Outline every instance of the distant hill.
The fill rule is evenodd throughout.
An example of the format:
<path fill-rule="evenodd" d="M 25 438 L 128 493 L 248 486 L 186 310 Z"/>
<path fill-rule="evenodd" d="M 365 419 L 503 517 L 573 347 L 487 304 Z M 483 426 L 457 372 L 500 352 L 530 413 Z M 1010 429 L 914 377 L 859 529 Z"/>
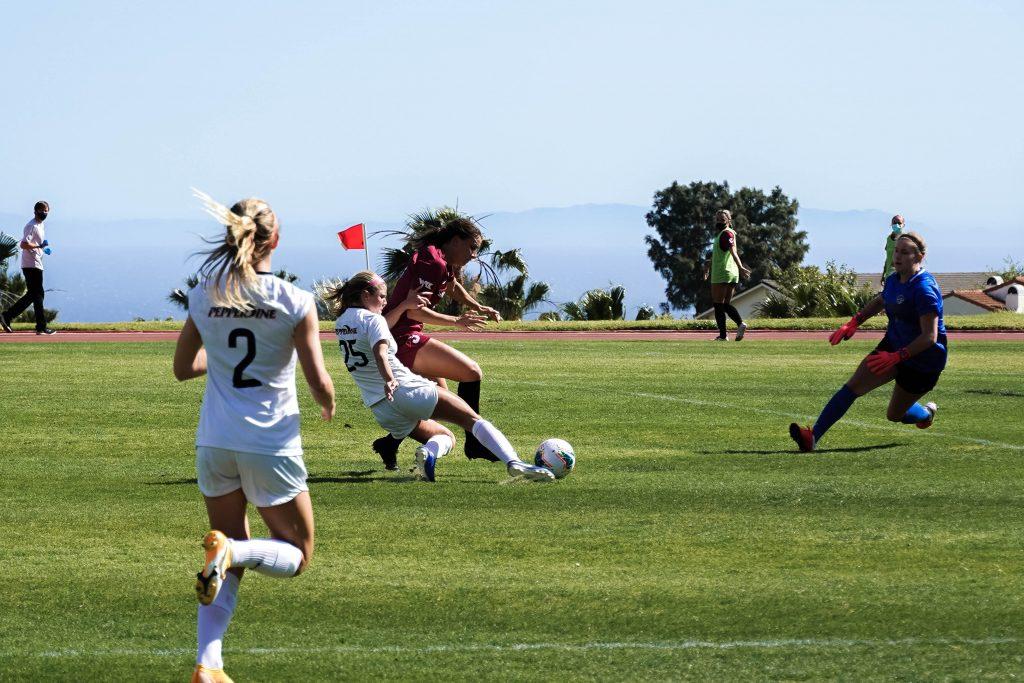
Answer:
<path fill-rule="evenodd" d="M 188 256 L 206 247 L 199 236 L 215 236 L 219 228 L 201 215 L 193 220 L 78 221 L 58 215 L 48 221 L 48 235 L 55 249 L 47 264 L 48 303 L 61 311 L 60 319 L 87 321 L 128 320 L 134 317 L 183 317 L 181 311 L 165 301 L 166 294 L 197 268 L 199 261 Z M 644 237 L 651 233 L 644 219 L 649 207 L 623 204 L 591 204 L 480 215 L 486 232 L 498 249 L 522 248 L 533 279 L 548 281 L 552 288 L 551 297 L 557 304 L 575 299 L 588 289 L 617 283 L 626 287 L 629 318 L 643 302 L 656 307 L 664 300 L 664 284 L 647 258 Z M 808 208 L 800 210 L 800 228 L 808 232 L 811 247 L 807 261 L 820 265 L 831 258 L 866 273 L 880 270 L 883 246 L 891 214 L 877 210 L 836 211 Z M 1024 238 L 1021 231 L 988 230 L 984 227 L 937 228 L 908 219 L 909 226 L 922 232 L 932 246 L 928 264 L 933 270 L 983 270 L 989 265 L 999 265 L 1006 254 L 1024 258 Z M 342 226 L 285 223 L 283 244 L 275 255 L 274 268 L 285 268 L 301 276 L 300 284 L 309 287 L 315 278 L 348 274 L 363 267 L 364 252 L 345 252 L 339 247 L 335 233 Z M 30 216 L 0 213 L 0 230 L 17 237 Z M 367 222 L 369 232 L 402 226 L 403 219 Z M 382 242 L 371 236 L 371 266 L 375 265 Z M 980 235 L 989 236 L 991 246 L 979 249 Z"/>

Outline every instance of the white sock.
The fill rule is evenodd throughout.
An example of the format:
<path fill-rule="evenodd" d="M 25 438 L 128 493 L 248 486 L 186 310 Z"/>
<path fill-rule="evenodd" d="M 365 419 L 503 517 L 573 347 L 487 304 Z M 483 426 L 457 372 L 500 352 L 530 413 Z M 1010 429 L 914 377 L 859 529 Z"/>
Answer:
<path fill-rule="evenodd" d="M 481 419 L 474 423 L 471 432 L 491 453 L 507 464 L 521 461 L 512 446 L 505 436 L 492 424 L 486 420 Z"/>
<path fill-rule="evenodd" d="M 454 445 L 452 438 L 445 434 L 432 436 L 423 446 L 436 458 L 440 458 L 449 453 L 452 449 Z"/>
<path fill-rule="evenodd" d="M 223 669 L 222 648 L 222 640 L 230 622 L 237 603 L 237 596 L 239 585 L 239 577 L 228 572 L 215 600 L 209 605 L 198 605 L 197 636 L 198 645 L 196 662 L 207 668 Z"/>
<path fill-rule="evenodd" d="M 294 576 L 302 562 L 303 554 L 297 547 L 286 542 L 272 539 L 255 539 L 247 541 L 231 540 L 232 566 L 245 567 L 265 575 L 283 578 Z"/>

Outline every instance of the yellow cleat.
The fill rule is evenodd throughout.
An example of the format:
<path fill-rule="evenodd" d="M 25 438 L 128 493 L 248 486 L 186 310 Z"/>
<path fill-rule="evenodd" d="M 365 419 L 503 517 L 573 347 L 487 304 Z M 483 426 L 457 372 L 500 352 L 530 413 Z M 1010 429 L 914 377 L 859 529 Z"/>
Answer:
<path fill-rule="evenodd" d="M 210 530 L 203 539 L 203 546 L 205 550 L 205 563 L 202 571 L 197 574 L 196 589 L 198 601 L 205 606 L 211 604 L 215 599 L 225 578 L 226 572 L 231 566 L 231 558 L 230 541 L 222 532 L 215 530 Z M 225 677 L 224 679 L 210 679 L 213 680 L 231 680 Z"/>
<path fill-rule="evenodd" d="M 233 683 L 233 680 L 221 669 L 209 669 L 197 664 L 193 672 L 191 679 L 191 683 Z"/>

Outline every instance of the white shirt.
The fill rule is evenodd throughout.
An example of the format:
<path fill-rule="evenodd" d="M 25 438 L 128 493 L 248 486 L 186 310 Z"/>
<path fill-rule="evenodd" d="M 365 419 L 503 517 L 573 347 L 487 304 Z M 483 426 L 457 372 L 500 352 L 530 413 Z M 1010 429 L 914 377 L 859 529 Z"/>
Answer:
<path fill-rule="evenodd" d="M 396 357 L 397 345 L 383 316 L 361 308 L 347 308 L 337 321 L 335 330 L 341 352 L 345 360 L 345 364 L 361 393 L 364 404 L 369 407 L 385 399 L 385 382 L 378 370 L 373 354 L 373 347 L 383 339 L 388 343 L 387 361 L 395 378 L 401 386 L 410 387 L 432 384 L 409 370 Z"/>
<path fill-rule="evenodd" d="M 38 245 L 44 241 L 45 237 L 44 223 L 33 218 L 25 226 L 23 233 L 23 240 L 33 244 Z M 28 248 L 30 249 L 23 249 L 21 255 L 21 268 L 32 268 L 43 269 L 42 259 L 43 253 L 42 249 Z"/>
<path fill-rule="evenodd" d="M 313 295 L 270 274 L 259 274 L 265 292 L 253 296 L 254 309 L 247 311 L 214 306 L 202 282 L 188 292 L 189 314 L 199 330 L 207 355 L 207 378 L 195 445 L 222 448 L 251 453 L 285 456 L 302 455 L 300 420 L 295 381 L 296 354 L 293 335 L 296 327 L 314 305 Z"/>

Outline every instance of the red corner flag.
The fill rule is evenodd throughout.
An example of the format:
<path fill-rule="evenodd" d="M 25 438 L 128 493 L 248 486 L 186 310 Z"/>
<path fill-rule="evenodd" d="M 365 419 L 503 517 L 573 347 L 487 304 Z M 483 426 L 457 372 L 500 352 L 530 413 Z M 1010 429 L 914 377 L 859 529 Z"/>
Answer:
<path fill-rule="evenodd" d="M 348 250 L 353 249 L 357 250 L 361 249 L 365 249 L 365 239 L 364 224 L 360 223 L 338 232 L 337 234 L 344 249 Z"/>

